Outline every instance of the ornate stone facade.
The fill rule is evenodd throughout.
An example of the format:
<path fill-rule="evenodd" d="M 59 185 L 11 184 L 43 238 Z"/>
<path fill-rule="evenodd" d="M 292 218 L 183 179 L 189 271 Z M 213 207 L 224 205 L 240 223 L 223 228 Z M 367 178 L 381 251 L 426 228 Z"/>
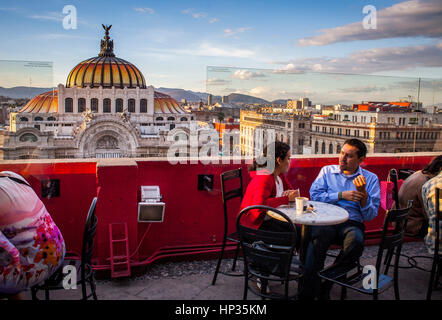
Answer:
<path fill-rule="evenodd" d="M 166 156 L 168 147 L 173 143 L 167 140 L 168 133 L 176 128 L 183 128 L 186 132 L 199 129 L 193 114 L 186 112 L 174 99 L 167 95 L 154 90 L 153 86 L 146 86 L 144 76 L 134 65 L 113 55 L 113 43 L 109 36 L 109 27 L 103 26 L 106 32 L 105 38 L 101 42 L 101 50 L 99 56 L 84 61 L 75 66 L 69 74 L 65 85 L 59 84 L 57 90 L 43 93 L 35 97 L 17 113 L 11 113 L 9 131 L 0 131 L 0 158 L 7 159 L 40 158 L 101 158 Z"/>

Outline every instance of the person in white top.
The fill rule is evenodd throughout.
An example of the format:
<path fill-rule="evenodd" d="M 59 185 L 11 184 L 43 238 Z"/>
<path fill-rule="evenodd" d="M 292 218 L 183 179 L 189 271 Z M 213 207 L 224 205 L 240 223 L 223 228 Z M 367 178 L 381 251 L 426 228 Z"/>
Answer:
<path fill-rule="evenodd" d="M 47 211 L 44 205 L 32 188 L 22 176 L 10 171 L 2 171 L 0 175 L 0 295 L 5 295 L 10 299 L 23 299 L 22 291 L 42 282 L 52 275 L 63 262 L 65 253 L 65 243 L 60 231 Z"/>

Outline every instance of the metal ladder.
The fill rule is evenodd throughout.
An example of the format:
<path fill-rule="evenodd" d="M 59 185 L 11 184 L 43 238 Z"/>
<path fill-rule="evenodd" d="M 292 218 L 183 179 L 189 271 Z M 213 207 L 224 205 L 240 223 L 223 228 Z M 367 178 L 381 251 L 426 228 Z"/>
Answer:
<path fill-rule="evenodd" d="M 110 223 L 109 226 L 110 254 L 111 272 L 111 278 L 123 277 L 127 277 L 131 275 L 129 256 L 128 231 L 127 223 Z M 125 228 L 121 228 L 122 225 Z M 116 226 L 120 226 L 119 228 Z"/>

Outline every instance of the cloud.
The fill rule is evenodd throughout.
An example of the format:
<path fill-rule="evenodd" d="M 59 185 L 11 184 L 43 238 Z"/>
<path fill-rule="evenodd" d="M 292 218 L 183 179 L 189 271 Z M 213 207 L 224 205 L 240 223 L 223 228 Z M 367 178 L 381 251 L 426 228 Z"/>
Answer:
<path fill-rule="evenodd" d="M 255 52 L 247 49 L 240 49 L 229 47 L 224 47 L 216 46 L 208 42 L 204 42 L 196 46 L 192 46 L 190 49 L 188 48 L 161 49 L 149 48 L 149 54 L 156 53 L 162 54 L 177 55 L 207 56 L 214 57 L 226 57 L 245 58 L 249 58 L 255 55 Z"/>
<path fill-rule="evenodd" d="M 248 70 L 238 70 L 233 73 L 232 78 L 237 79 L 243 80 L 247 80 L 257 78 L 261 78 L 265 77 L 265 75 L 264 73 L 260 71 L 256 72 L 252 72 Z"/>
<path fill-rule="evenodd" d="M 276 73 L 288 73 L 317 72 L 330 72 L 371 73 L 394 70 L 404 70 L 419 67 L 442 67 L 442 42 L 432 45 L 423 45 L 404 47 L 398 47 L 378 48 L 358 51 L 351 54 L 347 57 L 331 58 L 326 57 L 297 59 L 284 62 L 276 62 L 276 64 L 286 65 L 282 68 L 273 72 Z"/>
<path fill-rule="evenodd" d="M 226 85 L 231 83 L 232 82 L 227 80 L 216 78 L 209 78 L 206 82 L 206 83 L 209 87 L 211 85 L 213 86 L 217 86 Z"/>
<path fill-rule="evenodd" d="M 230 29 L 226 29 L 224 30 L 224 34 L 227 38 L 228 37 L 234 36 L 235 39 L 238 39 L 238 37 L 234 35 L 236 35 L 252 29 L 251 27 L 242 27 L 234 30 Z"/>
<path fill-rule="evenodd" d="M 342 89 L 340 89 L 341 92 L 348 93 L 350 92 L 355 93 L 364 93 L 383 92 L 387 90 L 387 88 L 385 87 L 380 87 L 373 85 L 369 85 L 365 86 L 361 86 L 353 87 Z"/>
<path fill-rule="evenodd" d="M 317 46 L 330 44 L 340 42 L 344 42 L 360 40 L 369 40 L 404 37 L 416 37 L 421 36 L 433 38 L 437 38 L 442 36 L 442 6 L 440 0 L 433 0 L 429 1 L 421 0 L 413 0 L 399 3 L 387 8 L 377 11 L 377 29 L 364 29 L 362 22 L 364 16 L 361 10 L 361 21 L 329 29 L 319 30 L 322 34 L 313 37 L 300 39 L 297 43 L 302 46 Z"/>
<path fill-rule="evenodd" d="M 138 12 L 143 13 L 153 14 L 155 13 L 154 9 L 146 7 L 144 8 L 135 8 L 134 10 Z"/>
<path fill-rule="evenodd" d="M 219 19 L 215 17 L 209 17 L 209 15 L 207 13 L 203 12 L 198 12 L 194 10 L 196 9 L 191 8 L 187 8 L 189 9 L 181 10 L 182 14 L 189 15 L 193 17 L 195 19 L 207 19 L 211 25 L 212 24 L 215 23 L 219 21 Z"/>
<path fill-rule="evenodd" d="M 253 56 L 255 53 L 252 51 L 247 49 L 243 49 L 216 47 L 208 43 L 203 43 L 198 47 L 190 52 L 195 55 L 208 56 L 222 56 L 226 57 L 247 58 Z"/>
<path fill-rule="evenodd" d="M 64 16 L 62 13 L 58 12 L 49 12 L 49 13 L 41 15 L 42 14 L 38 15 L 40 14 L 31 15 L 30 18 L 38 20 L 54 21 L 59 22 L 63 21 L 64 17 Z"/>

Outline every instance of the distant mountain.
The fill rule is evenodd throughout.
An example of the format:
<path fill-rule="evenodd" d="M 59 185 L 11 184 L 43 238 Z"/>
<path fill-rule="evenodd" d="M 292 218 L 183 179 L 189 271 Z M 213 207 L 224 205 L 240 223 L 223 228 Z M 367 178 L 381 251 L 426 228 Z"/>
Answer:
<path fill-rule="evenodd" d="M 273 104 L 278 104 L 287 105 L 287 101 L 289 100 L 286 99 L 280 99 L 272 101 Z"/>
<path fill-rule="evenodd" d="M 236 93 L 233 93 L 228 95 L 229 103 L 237 103 L 256 104 L 254 103 L 261 104 L 268 104 L 270 103 L 266 100 L 259 98 L 254 97 L 249 95 L 240 94 Z"/>
<path fill-rule="evenodd" d="M 208 93 L 198 92 L 176 88 L 169 88 L 162 87 L 154 89 L 157 91 L 169 95 L 180 103 L 182 99 L 186 99 L 189 102 L 198 102 L 201 100 L 206 103 L 208 102 Z M 0 86 L 0 95 L 14 99 L 21 98 L 32 98 L 37 95 L 44 92 L 50 91 L 54 88 L 47 88 L 27 87 L 21 86 L 23 87 L 4 88 Z M 229 103 L 259 104 L 270 104 L 270 102 L 266 100 L 248 95 L 233 93 L 228 95 Z M 221 102 L 221 96 L 213 96 L 213 103 Z M 275 100 L 274 103 L 286 103 L 286 100 Z"/>
<path fill-rule="evenodd" d="M 53 89 L 51 88 L 46 88 L 30 87 L 21 86 L 17 87 L 7 88 L 0 87 L 0 96 L 3 96 L 8 97 L 14 99 L 21 99 L 32 98 L 37 95 L 44 92 L 50 91 Z"/>
<path fill-rule="evenodd" d="M 203 102 L 207 103 L 208 97 L 208 93 L 194 92 L 190 90 L 187 90 L 175 88 L 167 88 L 161 87 L 155 89 L 156 91 L 164 93 L 171 96 L 173 98 L 179 102 L 183 99 L 185 99 L 189 102 L 199 102 L 202 98 Z"/>

